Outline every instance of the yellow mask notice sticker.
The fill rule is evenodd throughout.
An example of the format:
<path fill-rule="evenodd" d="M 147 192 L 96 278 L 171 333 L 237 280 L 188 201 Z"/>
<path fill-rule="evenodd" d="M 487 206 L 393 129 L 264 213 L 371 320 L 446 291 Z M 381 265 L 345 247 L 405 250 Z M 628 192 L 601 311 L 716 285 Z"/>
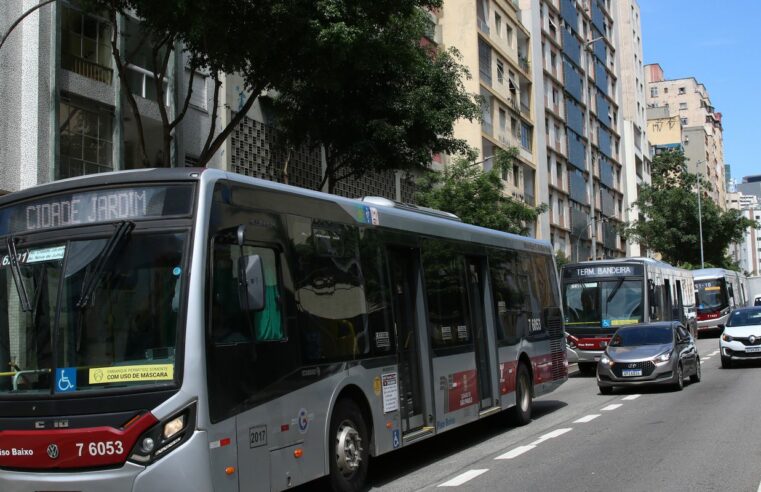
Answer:
<path fill-rule="evenodd" d="M 612 320 L 611 325 L 614 326 L 622 326 L 631 324 L 635 324 L 639 323 L 639 320 L 635 319 L 620 319 L 616 320 Z"/>
<path fill-rule="evenodd" d="M 92 368 L 89 369 L 89 384 L 99 384 L 118 383 L 142 381 L 150 381 L 173 380 L 173 364 L 155 364 L 153 365 L 113 366 L 112 367 Z"/>

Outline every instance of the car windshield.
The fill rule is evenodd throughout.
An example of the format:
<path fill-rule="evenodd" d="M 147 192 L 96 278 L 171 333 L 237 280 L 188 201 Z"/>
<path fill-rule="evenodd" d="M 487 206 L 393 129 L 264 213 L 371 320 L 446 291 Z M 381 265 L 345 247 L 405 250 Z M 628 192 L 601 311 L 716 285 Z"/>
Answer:
<path fill-rule="evenodd" d="M 727 324 L 728 327 L 746 326 L 755 325 L 761 325 L 761 309 L 746 309 L 744 310 L 737 310 L 732 313 Z"/>
<path fill-rule="evenodd" d="M 643 321 L 643 280 L 638 280 L 621 278 L 617 280 L 565 284 L 564 293 L 566 324 L 573 325 L 595 324 L 607 327 L 638 323 Z"/>
<path fill-rule="evenodd" d="M 627 347 L 647 345 L 660 345 L 672 343 L 673 339 L 673 331 L 670 327 L 654 326 L 644 326 L 640 327 L 634 327 L 619 329 L 612 338 L 609 345 L 613 347 Z"/>
<path fill-rule="evenodd" d="M 725 308 L 729 305 L 727 297 L 725 280 L 721 279 L 714 279 L 710 280 L 695 281 L 696 292 L 698 305 L 698 312 L 703 313 L 717 311 Z"/>
<path fill-rule="evenodd" d="M 173 378 L 182 275 L 182 262 L 186 233 L 143 233 L 124 231 L 121 239 L 108 238 L 64 241 L 17 248 L 18 268 L 12 268 L 7 250 L 1 251 L 0 280 L 0 395 L 11 393 L 58 393 L 171 382 Z M 28 301 L 22 302 L 24 290 Z"/>

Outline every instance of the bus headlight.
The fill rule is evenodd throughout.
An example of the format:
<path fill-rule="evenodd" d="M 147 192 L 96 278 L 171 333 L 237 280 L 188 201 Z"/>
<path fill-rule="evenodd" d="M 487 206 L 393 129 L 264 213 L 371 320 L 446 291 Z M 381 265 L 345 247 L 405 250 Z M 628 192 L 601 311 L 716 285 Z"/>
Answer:
<path fill-rule="evenodd" d="M 130 453 L 129 460 L 142 465 L 148 465 L 154 462 L 185 441 L 192 435 L 192 430 L 195 426 L 195 402 L 168 419 L 153 426 L 140 437 Z"/>

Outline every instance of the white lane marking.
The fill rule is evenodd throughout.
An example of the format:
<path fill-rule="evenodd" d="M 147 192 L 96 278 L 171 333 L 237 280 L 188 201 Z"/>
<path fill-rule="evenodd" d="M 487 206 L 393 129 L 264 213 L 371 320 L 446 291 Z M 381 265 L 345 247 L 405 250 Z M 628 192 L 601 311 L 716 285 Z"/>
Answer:
<path fill-rule="evenodd" d="M 642 395 L 638 394 L 632 394 L 634 395 L 629 395 L 621 399 L 624 400 L 629 401 L 634 400 L 640 397 Z"/>
<path fill-rule="evenodd" d="M 611 411 L 616 409 L 622 406 L 622 404 L 611 404 L 601 409 L 601 411 Z"/>
<path fill-rule="evenodd" d="M 512 459 L 517 457 L 535 448 L 535 445 L 526 445 L 515 448 L 508 452 L 494 458 L 497 460 Z"/>
<path fill-rule="evenodd" d="M 593 420 L 601 415 L 602 414 L 590 414 L 576 420 L 574 423 L 587 423 Z"/>
<path fill-rule="evenodd" d="M 540 437 L 534 442 L 529 445 L 535 446 L 547 440 L 555 438 L 560 436 L 572 430 L 572 428 L 561 428 L 550 432 Z"/>
<path fill-rule="evenodd" d="M 719 352 L 719 350 L 717 350 L 709 354 L 711 356 L 717 355 Z"/>
<path fill-rule="evenodd" d="M 700 360 L 702 361 L 706 361 L 711 359 L 711 357 L 710 356 L 706 356 L 708 357 L 704 357 L 704 358 Z"/>
<path fill-rule="evenodd" d="M 488 469 L 474 469 L 463 473 L 455 477 L 448 481 L 438 485 L 438 487 L 454 487 L 459 486 L 476 477 L 488 471 Z"/>

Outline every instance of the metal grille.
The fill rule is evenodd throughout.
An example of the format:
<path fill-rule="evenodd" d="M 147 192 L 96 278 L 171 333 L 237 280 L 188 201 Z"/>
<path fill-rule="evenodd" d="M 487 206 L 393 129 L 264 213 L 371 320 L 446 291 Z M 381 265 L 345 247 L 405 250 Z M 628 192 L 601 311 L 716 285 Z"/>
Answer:
<path fill-rule="evenodd" d="M 557 338 L 550 341 L 550 346 L 552 365 L 552 379 L 557 380 L 564 379 L 567 375 L 566 356 L 564 346 L 565 341 L 561 338 Z"/>
<path fill-rule="evenodd" d="M 739 341 L 744 345 L 747 346 L 756 346 L 761 345 L 761 336 L 755 338 L 753 343 L 750 342 L 749 338 L 737 337 L 733 337 L 734 340 Z"/>
<path fill-rule="evenodd" d="M 651 375 L 655 368 L 655 364 L 651 361 L 646 361 L 642 362 L 622 362 L 624 363 L 617 362 L 613 368 L 614 374 L 618 377 L 622 377 L 622 371 L 625 369 L 641 369 L 643 373 L 642 376 L 647 376 Z"/>

